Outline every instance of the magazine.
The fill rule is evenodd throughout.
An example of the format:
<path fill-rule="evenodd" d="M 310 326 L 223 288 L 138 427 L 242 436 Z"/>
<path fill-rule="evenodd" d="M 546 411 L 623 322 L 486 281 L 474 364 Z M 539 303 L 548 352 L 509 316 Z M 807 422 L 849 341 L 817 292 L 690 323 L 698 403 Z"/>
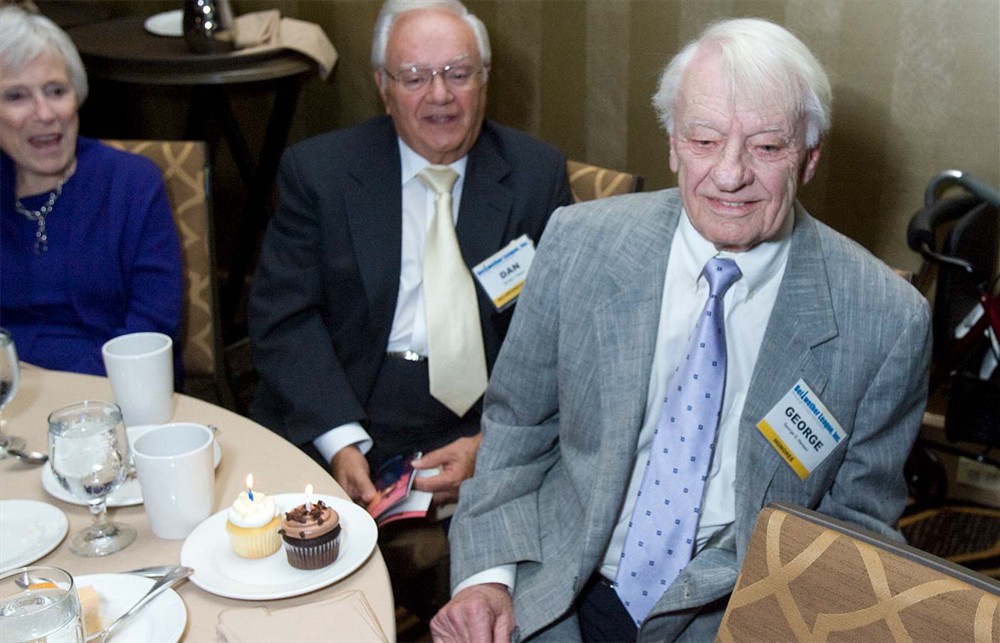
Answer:
<path fill-rule="evenodd" d="M 367 510 L 380 527 L 394 521 L 409 518 L 421 518 L 426 516 L 432 499 L 432 493 L 412 489 L 415 477 L 424 477 L 438 474 L 437 469 L 421 470 L 413 470 L 412 461 L 422 456 L 421 452 L 407 454 L 401 454 L 390 459 L 379 468 L 374 477 L 376 495 L 368 505 Z"/>

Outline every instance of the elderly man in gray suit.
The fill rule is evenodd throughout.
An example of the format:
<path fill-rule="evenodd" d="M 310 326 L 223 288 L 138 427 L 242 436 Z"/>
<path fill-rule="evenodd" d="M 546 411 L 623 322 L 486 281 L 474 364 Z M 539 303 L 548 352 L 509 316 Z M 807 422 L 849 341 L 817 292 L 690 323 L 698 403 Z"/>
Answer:
<path fill-rule="evenodd" d="M 550 221 L 488 388 L 483 417 L 484 436 L 474 477 L 464 484 L 451 530 L 453 598 L 432 621 L 434 640 L 711 640 L 716 632 L 759 510 L 770 501 L 787 500 L 891 536 L 907 496 L 902 465 L 918 430 L 925 403 L 930 338 L 928 305 L 915 290 L 864 249 L 810 216 L 796 200 L 797 187 L 812 179 L 830 121 L 831 90 L 826 74 L 808 49 L 786 29 L 759 19 L 717 22 L 673 59 L 664 72 L 654 101 L 669 136 L 671 169 L 678 174 L 678 189 L 605 199 L 559 209 Z"/>

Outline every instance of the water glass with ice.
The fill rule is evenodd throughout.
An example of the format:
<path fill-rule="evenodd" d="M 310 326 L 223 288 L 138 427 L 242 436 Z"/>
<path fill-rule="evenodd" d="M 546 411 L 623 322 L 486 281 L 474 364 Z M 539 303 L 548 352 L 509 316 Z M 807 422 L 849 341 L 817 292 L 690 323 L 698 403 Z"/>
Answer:
<path fill-rule="evenodd" d="M 40 641 L 83 643 L 85 638 L 81 607 L 73 578 L 68 572 L 59 568 L 43 566 L 31 566 L 11 570 L 0 575 L 0 643 L 21 643 Z"/>
<path fill-rule="evenodd" d="M 75 403 L 55 411 L 48 417 L 49 463 L 55 478 L 63 488 L 75 497 L 88 503 L 94 522 L 90 527 L 72 538 L 69 543 L 70 551 L 78 555 L 91 557 L 107 555 L 119 551 L 133 542 L 137 531 L 129 525 L 116 525 L 107 518 L 106 497 L 122 485 L 128 473 L 129 447 L 119 407 L 112 402 L 88 400 Z"/>

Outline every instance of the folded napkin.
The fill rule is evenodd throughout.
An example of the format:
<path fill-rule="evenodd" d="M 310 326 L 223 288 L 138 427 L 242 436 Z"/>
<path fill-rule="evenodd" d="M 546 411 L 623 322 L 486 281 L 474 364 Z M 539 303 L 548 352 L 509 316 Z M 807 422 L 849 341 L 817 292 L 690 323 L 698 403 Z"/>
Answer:
<path fill-rule="evenodd" d="M 272 610 L 266 606 L 228 609 L 220 613 L 216 630 L 218 642 L 233 643 L 256 641 L 295 641 L 299 643 L 319 642 L 344 643 L 389 643 L 378 622 L 376 615 L 362 592 L 358 590 L 345 590 L 326 600 L 278 610 Z"/>
<path fill-rule="evenodd" d="M 252 52 L 265 48 L 289 48 L 308 56 L 317 62 L 320 75 L 323 79 L 327 78 L 338 58 L 338 53 L 324 31 L 316 24 L 291 18 L 282 18 L 279 10 L 274 9 L 243 14 L 234 19 L 236 49 Z"/>

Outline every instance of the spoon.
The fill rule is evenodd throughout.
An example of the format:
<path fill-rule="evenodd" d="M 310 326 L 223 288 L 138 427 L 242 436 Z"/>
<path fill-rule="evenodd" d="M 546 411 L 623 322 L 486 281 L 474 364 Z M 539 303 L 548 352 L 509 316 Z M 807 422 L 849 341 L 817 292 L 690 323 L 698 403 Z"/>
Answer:
<path fill-rule="evenodd" d="M 182 567 L 178 565 L 162 565 L 158 566 L 146 567 L 114 573 L 136 575 L 158 580 L 167 575 L 173 573 Z M 15 584 L 22 589 L 27 589 L 30 584 L 36 581 L 25 571 L 14 579 Z"/>
<path fill-rule="evenodd" d="M 40 465 L 46 463 L 49 457 L 47 454 L 36 451 L 16 449 L 17 448 L 7 448 L 5 452 L 18 460 L 30 465 Z"/>
<path fill-rule="evenodd" d="M 109 640 L 115 630 L 155 598 L 170 588 L 179 581 L 185 579 L 195 571 L 189 567 L 180 566 L 163 576 L 150 588 L 146 594 L 124 613 L 100 631 L 89 635 L 87 641 L 99 641 L 103 643 Z"/>

